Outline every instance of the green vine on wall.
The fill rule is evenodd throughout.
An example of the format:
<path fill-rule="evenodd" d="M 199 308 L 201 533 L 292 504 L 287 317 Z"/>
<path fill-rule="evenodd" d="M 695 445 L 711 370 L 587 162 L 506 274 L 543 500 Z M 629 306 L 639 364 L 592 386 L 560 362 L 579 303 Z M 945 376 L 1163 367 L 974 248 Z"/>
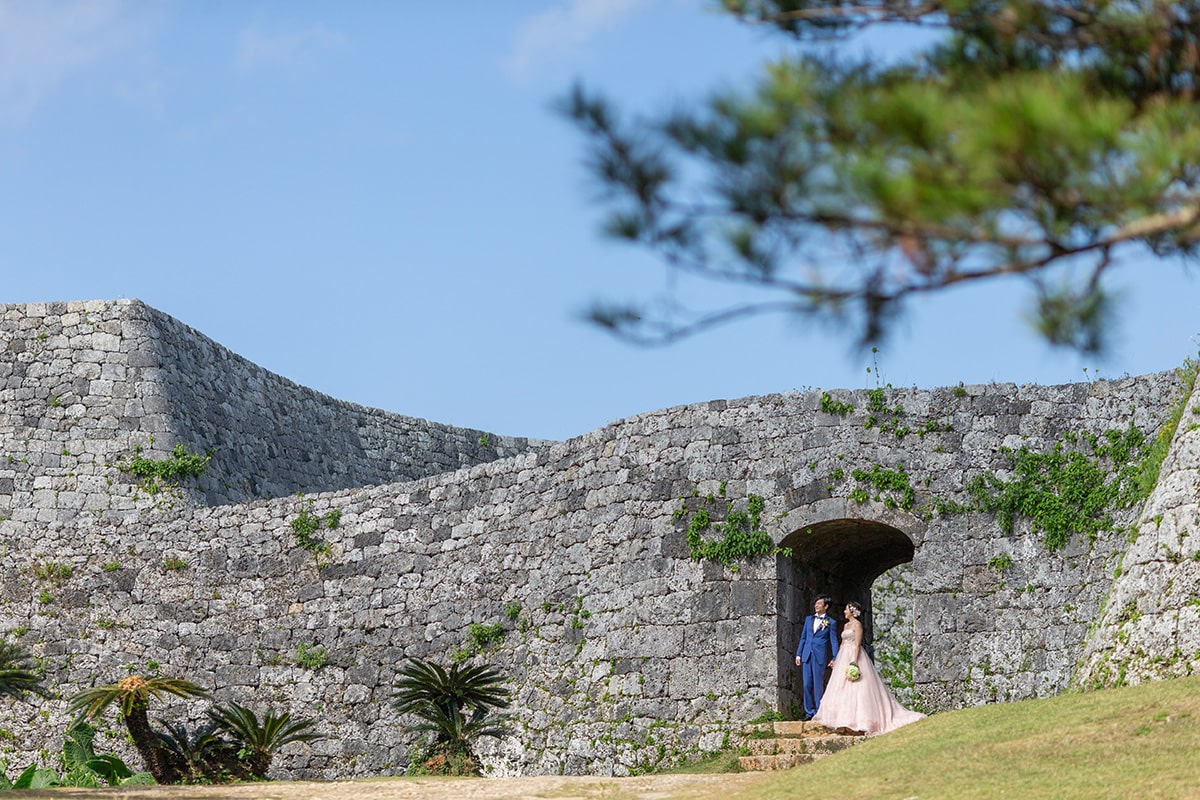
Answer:
<path fill-rule="evenodd" d="M 1145 436 L 1137 427 L 1131 424 L 1124 431 L 1111 429 L 1098 436 L 1084 432 L 1080 437 L 1069 433 L 1048 452 L 1037 453 L 1026 449 L 1001 448 L 1000 452 L 1014 477 L 1005 480 L 990 472 L 974 477 L 966 486 L 978 510 L 994 513 L 1001 530 L 1011 535 L 1017 517 L 1029 518 L 1035 533 L 1042 533 L 1047 549 L 1053 551 L 1064 547 L 1076 531 L 1093 540 L 1103 531 L 1114 529 L 1112 509 L 1129 507 L 1144 499 L 1138 482 L 1145 450 Z"/>
<path fill-rule="evenodd" d="M 725 498 L 726 485 L 723 481 L 719 490 L 719 499 L 711 493 L 705 496 L 700 507 L 689 512 L 686 502 L 674 511 L 675 520 L 687 518 L 686 538 L 692 560 L 716 560 L 733 571 L 737 571 L 736 560 L 748 560 L 767 555 L 781 554 L 787 557 L 791 556 L 790 548 L 777 547 L 769 534 L 761 529 L 761 517 L 764 506 L 763 497 L 748 493 L 745 509 L 736 508 L 732 501 L 726 501 L 722 519 L 714 518 L 713 507 L 720 505 Z M 710 537 L 710 532 L 719 538 Z"/>
<path fill-rule="evenodd" d="M 323 527 L 328 530 L 335 530 L 341 522 L 341 510 L 333 509 L 320 517 L 312 512 L 313 503 L 310 498 L 303 498 L 297 517 L 290 522 L 297 544 L 319 557 L 323 555 L 328 556 L 331 551 L 330 544 L 317 535 L 318 531 Z"/>
<path fill-rule="evenodd" d="M 188 451 L 182 443 L 174 445 L 169 458 L 153 459 L 142 456 L 142 446 L 136 446 L 134 456 L 128 464 L 117 464 L 120 470 L 132 475 L 140 480 L 140 486 L 149 494 L 154 495 L 165 489 L 177 488 L 186 478 L 198 479 L 206 470 L 215 451 L 209 448 L 203 455 Z"/>
<path fill-rule="evenodd" d="M 903 464 L 898 464 L 894 470 L 875 463 L 869 470 L 855 469 L 850 473 L 854 479 L 875 489 L 874 499 L 881 502 L 888 508 L 899 508 L 906 511 L 911 510 L 915 503 L 915 491 Z M 864 487 L 856 487 L 850 494 L 856 502 L 863 503 L 872 496 Z"/>
<path fill-rule="evenodd" d="M 1171 443 L 1181 421 L 1191 395 L 1194 390 L 1197 376 L 1200 371 L 1200 355 L 1196 358 L 1187 358 L 1177 371 L 1182 383 L 1179 396 L 1167 421 L 1156 436 L 1149 444 L 1144 458 L 1140 466 L 1136 480 L 1138 493 L 1147 498 L 1157 484 L 1161 467 Z"/>
<path fill-rule="evenodd" d="M 1114 529 L 1112 510 L 1131 507 L 1146 500 L 1157 484 L 1161 466 L 1188 404 L 1200 369 L 1200 359 L 1187 358 L 1177 372 L 1182 384 L 1171 414 L 1154 438 L 1147 443 L 1144 433 L 1131 423 L 1125 430 L 1110 429 L 1098 436 L 1085 432 L 1079 435 L 1068 434 L 1048 453 L 1033 453 L 1026 449 L 1000 449 L 1014 477 L 1004 481 L 991 472 L 973 478 L 966 488 L 975 501 L 972 510 L 993 511 L 1002 530 L 1011 534 L 1016 517 L 1030 518 L 1034 532 L 1042 532 L 1047 550 L 1063 548 L 1076 531 L 1093 540 L 1102 532 Z"/>
<path fill-rule="evenodd" d="M 504 621 L 491 624 L 469 623 L 466 640 L 463 646 L 453 651 L 450 657 L 451 663 L 457 664 L 462 663 L 479 654 L 499 647 L 504 640 L 509 630 Z M 520 601 L 513 600 L 505 604 L 503 608 L 504 617 L 510 623 L 516 623 L 523 633 L 528 629 L 528 623 L 521 617 L 522 607 Z M 582 596 L 578 599 L 582 606 Z"/>
<path fill-rule="evenodd" d="M 901 426 L 899 422 L 904 413 L 903 406 L 897 403 L 894 407 L 887 407 L 886 391 L 884 387 L 877 387 L 867 391 L 868 402 L 867 407 L 868 416 L 864 424 L 865 428 L 870 429 L 878 425 L 881 432 L 892 433 L 899 439 L 903 439 L 911 430 L 908 426 Z"/>
<path fill-rule="evenodd" d="M 819 401 L 819 410 L 826 413 L 838 416 L 845 416 L 854 410 L 854 406 L 847 402 L 836 400 L 827 392 L 824 392 Z"/>
<path fill-rule="evenodd" d="M 1029 519 L 1034 533 L 1041 533 L 1048 551 L 1062 549 L 1076 531 L 1094 541 L 1102 532 L 1115 529 L 1113 511 L 1142 503 L 1157 484 L 1162 463 L 1185 413 L 1200 370 L 1200 357 L 1187 359 L 1178 371 L 1182 386 L 1171 415 L 1151 441 L 1132 423 L 1125 429 L 1110 429 L 1100 434 L 1067 432 L 1048 452 L 1000 448 L 1008 475 L 1003 479 L 991 471 L 975 476 L 966 484 L 967 501 L 931 496 L 918 507 L 911 479 L 901 464 L 892 470 L 879 464 L 850 471 L 856 484 L 846 487 L 851 500 L 860 504 L 873 500 L 887 506 L 917 513 L 926 517 L 977 512 L 993 513 L 1001 530 L 1010 535 L 1018 518 Z M 868 390 L 864 427 L 892 433 L 899 439 L 913 431 L 921 438 L 931 433 L 953 430 L 949 422 L 929 418 L 912 430 L 900 422 L 905 412 L 901 404 L 889 406 L 887 395 L 890 385 Z M 820 400 L 819 411 L 842 415 L 854 409 L 824 393 Z M 825 476 L 826 489 L 832 494 L 847 474 L 840 466 Z M 708 519 L 698 510 L 689 522 L 689 543 Z M 961 385 L 953 390 L 955 398 L 969 395 Z M 933 476 L 925 476 L 924 485 L 929 488 Z M 815 471 L 819 462 L 813 461 L 808 466 Z M 1191 410 L 1200 417 L 1200 404 Z"/>

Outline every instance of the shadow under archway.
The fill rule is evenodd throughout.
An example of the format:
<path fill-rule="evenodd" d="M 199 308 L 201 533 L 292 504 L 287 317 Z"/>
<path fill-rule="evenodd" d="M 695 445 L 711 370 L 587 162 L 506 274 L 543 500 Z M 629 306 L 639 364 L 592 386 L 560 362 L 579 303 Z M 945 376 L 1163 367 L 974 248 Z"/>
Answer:
<path fill-rule="evenodd" d="M 794 661 L 804 617 L 811 612 L 815 600 L 824 593 L 833 599 L 831 613 L 840 621 L 845 604 L 852 600 L 859 602 L 863 609 L 864 645 L 868 647 L 874 639 L 871 588 L 876 579 L 891 568 L 912 561 L 915 549 L 912 538 L 900 529 L 884 523 L 858 518 L 839 518 L 805 526 L 784 538 L 779 545 L 792 549 L 791 557 L 780 556 L 778 560 L 778 603 L 779 615 L 777 623 L 779 710 L 787 714 L 802 695 L 801 675 Z"/>

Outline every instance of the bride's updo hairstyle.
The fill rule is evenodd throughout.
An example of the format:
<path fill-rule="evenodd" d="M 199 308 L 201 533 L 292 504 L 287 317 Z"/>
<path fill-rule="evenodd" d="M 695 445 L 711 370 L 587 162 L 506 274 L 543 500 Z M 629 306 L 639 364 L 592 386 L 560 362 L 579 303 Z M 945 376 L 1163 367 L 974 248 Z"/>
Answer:
<path fill-rule="evenodd" d="M 860 619 L 862 614 L 862 606 L 856 601 L 850 601 L 847 605 L 850 610 L 850 614 L 856 619 Z"/>

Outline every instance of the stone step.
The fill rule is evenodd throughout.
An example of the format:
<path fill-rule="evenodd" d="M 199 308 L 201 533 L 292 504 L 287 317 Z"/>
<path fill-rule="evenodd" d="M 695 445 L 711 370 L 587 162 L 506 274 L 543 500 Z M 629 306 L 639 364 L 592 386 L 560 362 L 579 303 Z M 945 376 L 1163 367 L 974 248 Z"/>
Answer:
<path fill-rule="evenodd" d="M 774 721 L 776 722 L 758 723 L 745 726 L 745 730 L 748 735 L 764 738 L 775 737 L 779 738 L 832 735 L 837 732 L 815 722 L 807 721 Z"/>
<path fill-rule="evenodd" d="M 836 735 L 813 735 L 805 737 L 762 739 L 749 739 L 746 744 L 752 755 L 805 754 L 828 754 L 842 750 L 858 742 L 861 737 Z"/>
<path fill-rule="evenodd" d="M 788 754 L 743 756 L 738 759 L 740 768 L 744 771 L 768 771 L 789 769 L 809 763 L 821 757 L 826 754 L 804 754 L 790 753 Z"/>
<path fill-rule="evenodd" d="M 846 732 L 838 732 L 813 722 L 791 721 L 777 721 L 746 726 L 747 739 L 745 743 L 751 755 L 739 757 L 740 768 L 744 771 L 762 771 L 790 769 L 843 750 L 863 740 L 863 736 Z"/>
<path fill-rule="evenodd" d="M 806 733 L 829 733 L 829 729 L 814 722 L 803 722 L 788 720 L 781 720 L 777 722 L 756 722 L 745 727 L 745 732 L 752 736 L 802 736 Z"/>

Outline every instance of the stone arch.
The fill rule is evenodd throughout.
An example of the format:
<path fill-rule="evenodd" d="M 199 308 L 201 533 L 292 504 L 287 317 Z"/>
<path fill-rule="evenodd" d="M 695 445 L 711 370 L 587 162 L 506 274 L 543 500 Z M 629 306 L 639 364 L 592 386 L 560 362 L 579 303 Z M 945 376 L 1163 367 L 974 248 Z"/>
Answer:
<path fill-rule="evenodd" d="M 779 709 L 786 712 L 800 698 L 802 690 L 800 671 L 795 667 L 794 656 L 800 635 L 800 626 L 819 595 L 828 594 L 834 599 L 834 613 L 840 617 L 844 603 L 856 599 L 863 607 L 864 642 L 868 647 L 874 640 L 871 586 L 878 577 L 897 565 L 911 562 L 925 530 L 925 523 L 909 514 L 871 504 L 862 505 L 838 500 L 828 500 L 790 514 L 785 519 L 789 524 L 778 544 L 791 550 L 791 557 L 778 557 L 777 642 L 778 647 Z"/>

